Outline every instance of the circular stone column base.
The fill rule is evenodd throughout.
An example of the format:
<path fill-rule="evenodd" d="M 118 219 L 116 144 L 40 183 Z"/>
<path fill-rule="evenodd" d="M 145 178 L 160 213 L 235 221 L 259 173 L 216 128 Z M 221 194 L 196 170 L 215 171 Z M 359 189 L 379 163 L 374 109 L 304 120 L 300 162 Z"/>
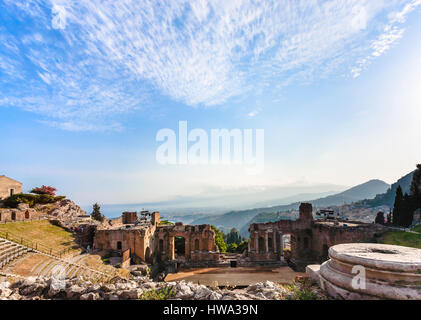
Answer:
<path fill-rule="evenodd" d="M 329 255 L 330 259 L 321 265 L 319 274 L 321 287 L 327 290 L 330 295 L 335 298 L 346 299 L 412 299 L 421 300 L 421 249 L 390 245 L 358 243 L 356 244 L 342 244 L 334 246 L 329 249 Z"/>

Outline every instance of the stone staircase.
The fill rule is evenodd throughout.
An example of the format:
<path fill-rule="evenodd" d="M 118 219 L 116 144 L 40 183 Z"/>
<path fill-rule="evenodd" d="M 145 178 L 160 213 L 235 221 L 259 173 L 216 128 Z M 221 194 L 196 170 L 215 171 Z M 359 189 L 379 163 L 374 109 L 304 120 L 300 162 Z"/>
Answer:
<path fill-rule="evenodd" d="M 32 268 L 31 272 L 33 276 L 58 277 L 56 278 L 66 279 L 80 276 L 81 277 L 91 281 L 105 281 L 117 277 L 123 280 L 126 279 L 115 272 L 111 272 L 105 268 L 98 270 L 90 267 L 83 263 L 83 260 L 89 256 L 89 254 L 78 255 L 65 258 L 60 258 L 55 255 L 49 254 L 44 251 L 40 251 L 32 247 L 28 247 L 22 244 L 0 237 L 0 269 L 29 253 L 42 255 L 46 259 L 43 259 Z"/>
<path fill-rule="evenodd" d="M 0 239 L 0 269 L 6 265 L 7 264 L 20 257 L 24 255 L 31 250 L 24 246 L 8 240 L 1 238 Z"/>
<path fill-rule="evenodd" d="M 105 280 L 111 278 L 115 276 L 115 274 L 109 272 L 104 269 L 100 270 L 93 269 L 83 264 L 83 260 L 88 256 L 88 254 L 80 255 L 66 259 L 60 259 L 53 257 L 49 257 L 48 259 L 44 260 L 33 266 L 31 273 L 35 276 L 54 277 L 58 278 L 67 279 L 75 277 L 80 277 L 94 281 L 98 281 Z"/>

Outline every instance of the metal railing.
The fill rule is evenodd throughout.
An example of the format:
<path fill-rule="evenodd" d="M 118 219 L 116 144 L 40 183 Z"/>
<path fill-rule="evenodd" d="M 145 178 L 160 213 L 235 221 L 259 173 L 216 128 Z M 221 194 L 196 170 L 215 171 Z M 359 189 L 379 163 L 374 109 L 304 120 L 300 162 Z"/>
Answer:
<path fill-rule="evenodd" d="M 67 248 L 63 250 L 59 251 L 53 249 L 40 243 L 29 240 L 26 239 L 20 236 L 15 235 L 9 232 L 3 231 L 0 230 L 0 237 L 1 237 L 12 242 L 22 245 L 30 249 L 44 253 L 53 256 L 57 258 L 61 258 L 66 254 L 67 254 L 72 250 L 71 248 Z"/>
<path fill-rule="evenodd" d="M 43 220 L 48 220 L 48 217 L 39 215 L 41 216 L 39 216 L 35 218 L 30 218 L 22 220 L 14 220 L 10 219 L 0 220 L 0 224 L 15 223 L 27 222 L 31 222 Z"/>

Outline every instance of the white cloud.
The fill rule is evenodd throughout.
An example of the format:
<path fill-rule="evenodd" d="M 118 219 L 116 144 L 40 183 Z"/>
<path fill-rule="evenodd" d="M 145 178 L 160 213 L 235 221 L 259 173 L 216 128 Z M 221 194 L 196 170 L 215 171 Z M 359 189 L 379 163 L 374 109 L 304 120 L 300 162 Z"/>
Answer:
<path fill-rule="evenodd" d="M 261 108 L 258 108 L 248 113 L 248 117 L 254 117 L 258 115 L 261 111 Z"/>
<path fill-rule="evenodd" d="M 405 29 L 401 25 L 405 22 L 408 15 L 410 13 L 418 6 L 421 5 L 421 0 L 413 0 L 411 1 L 406 1 L 406 3 L 401 10 L 392 12 L 388 15 L 389 17 L 387 24 L 383 27 L 383 32 L 378 35 L 377 38 L 371 41 L 370 48 L 372 50 L 370 54 L 364 58 L 358 60 L 356 66 L 351 69 L 351 72 L 354 78 L 360 76 L 361 72 L 365 70 L 372 63 L 373 59 L 382 55 L 387 51 L 401 39 L 404 33 Z"/>
<path fill-rule="evenodd" d="M 52 19 L 51 24 L 54 29 L 62 29 L 64 30 L 66 26 L 66 14 L 67 16 L 66 9 L 62 6 L 58 5 L 54 5 L 52 9 L 52 15 L 53 15 Z"/>
<path fill-rule="evenodd" d="M 256 1 L 196 0 L 162 1 L 158 3 L 154 0 L 80 0 L 33 0 L 30 5 L 22 0 L 6 0 L 7 8 L 18 13 L 25 20 L 24 12 L 34 25 L 34 34 L 42 35 L 43 45 L 28 42 L 20 57 L 11 63 L 9 53 L 0 50 L 0 68 L 7 70 L 9 82 L 17 81 L 11 72 L 26 61 L 31 61 L 36 79 L 31 73 L 28 80 L 18 94 L 9 91 L 4 93 L 14 105 L 54 118 L 53 122 L 70 130 L 71 126 L 64 124 L 82 119 L 106 117 L 140 108 L 148 104 L 150 91 L 156 91 L 189 105 L 211 106 L 225 103 L 231 98 L 270 90 L 274 96 L 281 86 L 347 72 L 357 76 L 366 69 L 373 59 L 387 51 L 404 34 L 402 26 L 408 14 L 421 4 L 421 0 L 336 0 Z M 22 42 L 17 37 L 14 44 L 18 45 Z M 0 30 L 0 36 L 6 31 Z"/>

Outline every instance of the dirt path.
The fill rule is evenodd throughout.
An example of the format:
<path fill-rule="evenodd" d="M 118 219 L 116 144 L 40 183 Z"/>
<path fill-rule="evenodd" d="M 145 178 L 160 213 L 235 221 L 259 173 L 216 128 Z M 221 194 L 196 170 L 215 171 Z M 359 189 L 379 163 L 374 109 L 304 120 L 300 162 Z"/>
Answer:
<path fill-rule="evenodd" d="M 294 272 L 290 267 L 268 268 L 259 267 L 251 268 L 239 267 L 241 268 L 208 268 L 185 270 L 175 274 L 168 274 L 165 280 L 166 282 L 183 280 L 206 285 L 220 285 L 243 286 L 247 286 L 254 283 L 268 280 L 277 283 L 285 284 L 292 283 L 296 276 L 304 276 L 304 273 Z"/>

